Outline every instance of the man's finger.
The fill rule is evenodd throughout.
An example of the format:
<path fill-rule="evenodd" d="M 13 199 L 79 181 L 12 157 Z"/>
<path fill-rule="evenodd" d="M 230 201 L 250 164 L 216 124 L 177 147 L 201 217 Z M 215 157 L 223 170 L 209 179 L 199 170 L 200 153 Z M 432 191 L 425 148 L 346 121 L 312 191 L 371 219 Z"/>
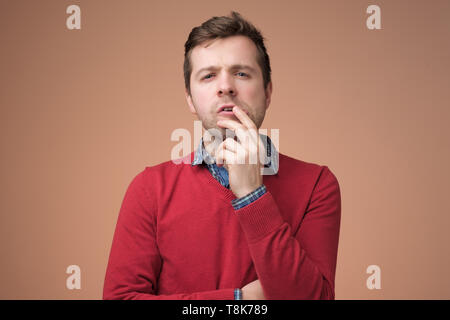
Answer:
<path fill-rule="evenodd" d="M 256 125 L 254 123 L 250 118 L 240 107 L 236 106 L 234 106 L 232 110 L 235 115 L 247 129 L 256 129 Z"/>
<path fill-rule="evenodd" d="M 245 158 L 240 158 L 237 153 L 231 151 L 223 148 L 216 158 L 216 162 L 221 164 L 225 166 L 227 168 L 228 165 L 239 164 L 245 162 Z"/>
<path fill-rule="evenodd" d="M 251 163 L 252 162 L 246 163 L 247 158 L 247 152 L 245 147 L 238 142 L 230 138 L 228 138 L 224 141 L 223 145 L 223 149 L 233 152 L 236 159 L 235 164 L 253 164 Z"/>
<path fill-rule="evenodd" d="M 240 148 L 241 148 L 240 144 L 238 142 L 231 138 L 228 138 L 223 141 L 223 147 L 228 150 L 233 152 L 237 152 L 239 147 Z"/>
<path fill-rule="evenodd" d="M 257 143 L 258 134 L 256 130 L 254 129 L 248 129 L 241 124 L 236 121 L 232 120 L 221 120 L 216 123 L 220 126 L 227 128 L 233 131 L 239 139 L 241 142 L 246 140 L 248 136 L 249 138 L 250 136 L 250 141 L 254 142 L 252 143 Z"/>
<path fill-rule="evenodd" d="M 238 129 L 245 130 L 246 128 L 244 125 L 237 121 L 229 119 L 226 119 L 222 120 L 216 121 L 219 126 L 227 128 L 231 130 L 235 131 Z"/>

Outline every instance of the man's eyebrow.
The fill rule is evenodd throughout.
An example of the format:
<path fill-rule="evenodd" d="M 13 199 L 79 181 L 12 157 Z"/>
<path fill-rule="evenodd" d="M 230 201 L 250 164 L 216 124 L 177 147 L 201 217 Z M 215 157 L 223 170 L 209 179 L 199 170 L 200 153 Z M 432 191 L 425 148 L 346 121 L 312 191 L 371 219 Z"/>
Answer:
<path fill-rule="evenodd" d="M 251 71 L 252 72 L 256 73 L 256 70 L 252 67 L 248 65 L 238 64 L 236 64 L 226 68 L 230 70 L 242 69 L 246 69 Z M 199 76 L 199 74 L 205 71 L 212 71 L 217 70 L 220 68 L 216 66 L 209 66 L 207 67 L 202 68 L 196 72 L 196 76 Z"/>

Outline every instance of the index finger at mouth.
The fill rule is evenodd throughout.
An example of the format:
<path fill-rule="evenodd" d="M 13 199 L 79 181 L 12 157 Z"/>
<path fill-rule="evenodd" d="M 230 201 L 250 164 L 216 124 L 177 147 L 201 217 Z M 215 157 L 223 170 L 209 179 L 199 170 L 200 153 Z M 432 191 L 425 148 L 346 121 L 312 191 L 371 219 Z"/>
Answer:
<path fill-rule="evenodd" d="M 219 126 L 228 128 L 234 131 L 238 129 L 244 129 L 244 125 L 234 120 L 221 120 L 217 121 L 217 123 Z"/>
<path fill-rule="evenodd" d="M 243 111 L 240 107 L 236 106 L 234 107 L 233 108 L 233 112 L 243 125 L 249 129 L 256 129 L 256 127 L 254 123 L 247 114 L 247 113 Z"/>

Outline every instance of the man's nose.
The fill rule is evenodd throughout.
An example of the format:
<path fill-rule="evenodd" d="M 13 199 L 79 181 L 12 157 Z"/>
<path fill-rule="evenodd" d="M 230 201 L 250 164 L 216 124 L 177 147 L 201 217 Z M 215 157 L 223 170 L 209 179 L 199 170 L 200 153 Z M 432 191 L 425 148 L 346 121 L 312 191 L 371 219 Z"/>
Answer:
<path fill-rule="evenodd" d="M 228 95 L 234 96 L 237 92 L 234 84 L 234 80 L 231 75 L 227 74 L 225 74 L 220 76 L 220 81 L 219 79 L 217 93 L 219 96 Z"/>

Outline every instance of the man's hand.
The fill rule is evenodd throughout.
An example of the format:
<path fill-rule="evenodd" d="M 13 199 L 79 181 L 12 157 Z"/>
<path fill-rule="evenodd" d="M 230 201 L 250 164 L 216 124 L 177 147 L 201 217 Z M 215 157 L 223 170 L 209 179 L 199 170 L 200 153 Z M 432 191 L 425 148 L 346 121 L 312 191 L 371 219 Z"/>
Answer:
<path fill-rule="evenodd" d="M 266 300 L 265 296 L 264 295 L 260 281 L 258 279 L 248 284 L 241 289 L 242 293 L 242 299 L 245 300 Z"/>
<path fill-rule="evenodd" d="M 220 120 L 216 123 L 221 127 L 227 128 L 233 131 L 239 140 L 239 142 L 231 138 L 226 138 L 218 147 L 215 153 L 216 163 L 223 164 L 228 171 L 229 177 L 230 188 L 237 198 L 241 198 L 255 190 L 263 184 L 263 178 L 261 174 L 261 163 L 259 157 L 259 152 L 264 149 L 255 124 L 241 108 L 234 106 L 233 112 L 240 122 L 233 120 Z"/>

